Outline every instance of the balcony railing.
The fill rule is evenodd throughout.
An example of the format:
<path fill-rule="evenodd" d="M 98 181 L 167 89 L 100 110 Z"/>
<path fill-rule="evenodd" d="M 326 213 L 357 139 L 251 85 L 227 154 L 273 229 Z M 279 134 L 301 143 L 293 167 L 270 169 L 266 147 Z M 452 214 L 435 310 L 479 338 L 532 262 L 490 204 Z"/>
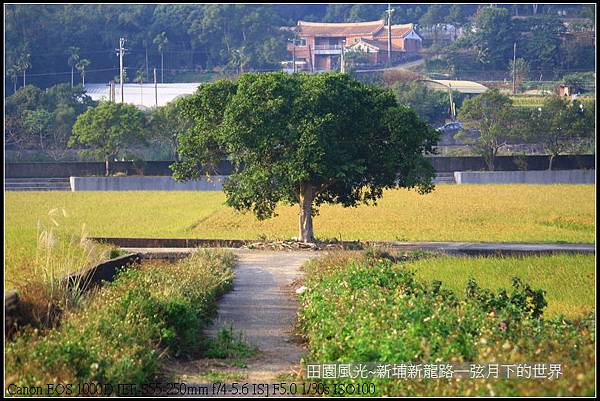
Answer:
<path fill-rule="evenodd" d="M 315 45 L 314 48 L 316 50 L 341 50 L 343 46 L 339 45 L 335 45 L 327 44 L 325 45 Z"/>

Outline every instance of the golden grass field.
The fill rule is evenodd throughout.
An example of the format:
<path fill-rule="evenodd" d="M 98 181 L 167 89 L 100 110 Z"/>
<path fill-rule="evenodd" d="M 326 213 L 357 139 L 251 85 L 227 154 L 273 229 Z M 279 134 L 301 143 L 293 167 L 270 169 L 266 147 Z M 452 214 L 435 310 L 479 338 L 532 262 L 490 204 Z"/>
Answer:
<path fill-rule="evenodd" d="M 439 185 L 431 194 L 423 195 L 407 190 L 387 190 L 377 206 L 361 206 L 354 208 L 324 205 L 314 223 L 316 236 L 321 239 L 368 240 L 441 241 L 595 242 L 595 185 L 493 185 L 477 186 Z M 87 234 L 98 236 L 221 238 L 225 239 L 290 238 L 297 235 L 297 207 L 282 206 L 277 209 L 278 217 L 260 222 L 250 213 L 242 214 L 224 205 L 225 195 L 221 192 L 9 192 L 5 193 L 5 225 L 7 264 L 9 275 L 24 258 L 35 250 L 38 221 L 48 221 L 48 211 L 55 208 L 64 209 L 68 215 L 60 218 L 61 232 L 80 234 L 84 224 Z"/>

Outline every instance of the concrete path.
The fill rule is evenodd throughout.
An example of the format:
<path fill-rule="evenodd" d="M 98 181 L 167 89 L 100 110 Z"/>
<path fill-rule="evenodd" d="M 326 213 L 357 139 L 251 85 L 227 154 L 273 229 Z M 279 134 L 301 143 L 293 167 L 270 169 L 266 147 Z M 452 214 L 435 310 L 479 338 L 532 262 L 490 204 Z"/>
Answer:
<path fill-rule="evenodd" d="M 399 252 L 420 251 L 438 252 L 442 253 L 460 255 L 534 255 L 564 253 L 580 253 L 595 254 L 596 247 L 595 243 L 519 243 L 497 242 L 411 242 L 389 241 L 366 241 L 369 245 L 387 247 Z M 143 254 L 148 258 L 177 258 L 184 257 L 197 248 L 133 248 L 123 247 L 124 250 Z M 235 252 L 243 252 L 245 249 L 227 248 Z M 315 251 L 298 251 L 302 254 L 311 254 Z M 281 250 L 280 254 L 289 254 L 289 252 Z"/>
<path fill-rule="evenodd" d="M 242 333 L 246 342 L 258 347 L 259 355 L 248 360 L 246 368 L 226 366 L 221 362 L 212 360 L 199 360 L 179 363 L 169 369 L 169 373 L 185 378 L 186 383 L 202 383 L 202 374 L 210 371 L 244 376 L 243 382 L 254 383 L 271 383 L 276 381 L 277 376 L 291 374 L 298 371 L 300 358 L 305 351 L 293 333 L 298 307 L 293 281 L 301 277 L 300 266 L 310 258 L 319 256 L 321 252 L 294 251 L 290 252 L 231 249 L 238 257 L 233 286 L 233 290 L 224 295 L 219 302 L 218 315 L 212 325 L 205 333 L 210 337 L 216 337 L 221 328 L 228 328 L 232 326 L 235 334 Z"/>

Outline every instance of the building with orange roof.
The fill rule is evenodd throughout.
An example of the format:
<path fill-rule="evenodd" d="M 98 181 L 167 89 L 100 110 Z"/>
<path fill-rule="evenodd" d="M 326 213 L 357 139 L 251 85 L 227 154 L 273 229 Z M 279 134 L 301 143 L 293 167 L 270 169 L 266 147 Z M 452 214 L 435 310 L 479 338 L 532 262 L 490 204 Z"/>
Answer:
<path fill-rule="evenodd" d="M 386 26 L 384 19 L 375 21 L 350 23 L 326 23 L 299 21 L 296 28 L 297 37 L 293 42 L 288 44 L 288 50 L 296 62 L 297 69 L 316 72 L 331 70 L 338 63 L 343 49 L 351 51 L 367 52 L 369 64 L 379 64 L 388 62 L 388 29 L 391 30 L 391 51 L 392 61 L 407 53 L 417 53 L 422 47 L 422 38 L 415 32 L 414 24 L 391 25 L 391 29 Z"/>

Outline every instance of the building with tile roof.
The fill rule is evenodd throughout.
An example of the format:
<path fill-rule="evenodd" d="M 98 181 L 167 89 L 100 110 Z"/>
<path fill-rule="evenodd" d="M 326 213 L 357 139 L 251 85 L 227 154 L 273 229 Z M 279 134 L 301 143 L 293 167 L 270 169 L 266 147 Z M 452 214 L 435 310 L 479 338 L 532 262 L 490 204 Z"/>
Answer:
<path fill-rule="evenodd" d="M 342 48 L 354 51 L 363 51 L 368 54 L 369 63 L 378 64 L 387 62 L 388 54 L 388 34 L 391 30 L 391 51 L 392 61 L 405 53 L 415 53 L 421 49 L 422 39 L 416 32 L 413 24 L 392 25 L 389 29 L 384 20 L 366 22 L 348 23 L 325 23 L 298 21 L 296 29 L 297 39 L 288 44 L 288 52 L 296 61 L 296 65 L 299 70 L 318 71 L 325 71 L 333 69 L 334 65 L 338 63 L 342 52 Z"/>

